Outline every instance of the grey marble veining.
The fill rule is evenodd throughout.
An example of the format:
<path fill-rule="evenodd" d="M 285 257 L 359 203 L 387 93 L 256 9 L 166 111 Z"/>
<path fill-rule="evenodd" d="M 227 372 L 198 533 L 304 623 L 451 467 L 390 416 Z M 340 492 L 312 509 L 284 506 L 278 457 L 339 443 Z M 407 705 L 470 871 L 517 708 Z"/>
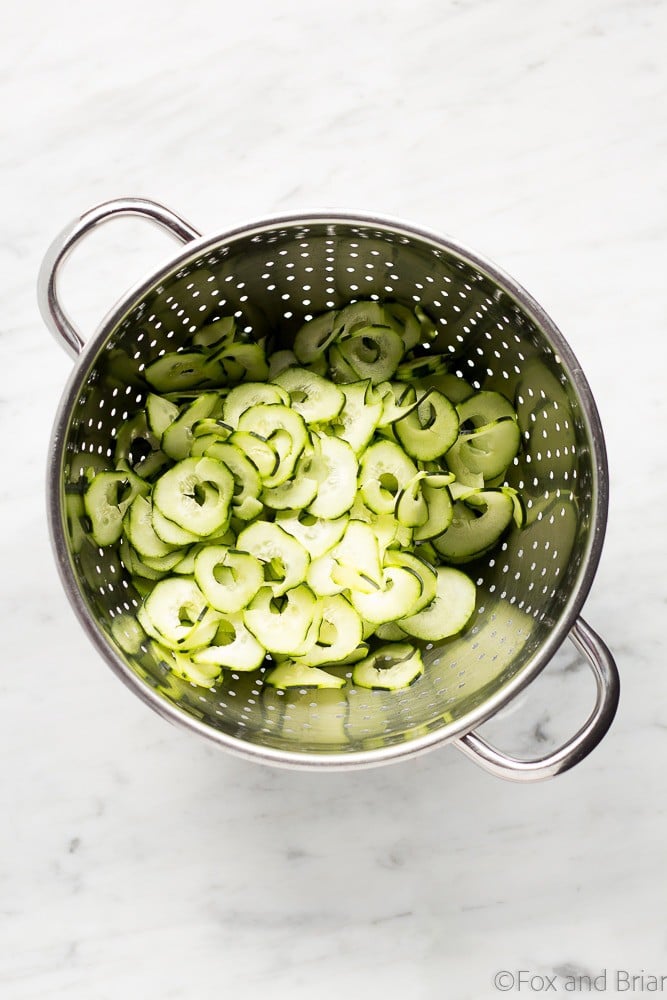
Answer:
<path fill-rule="evenodd" d="M 666 7 L 648 0 L 567 0 L 563 3 L 477 0 L 385 4 L 368 0 L 331 5 L 259 0 L 228 7 L 205 0 L 181 6 L 122 0 L 111 7 L 26 0 L 6 18 L 0 37 L 1 338 L 3 671 L 0 680 L 3 820 L 0 859 L 0 996 L 5 1000 L 189 1000 L 215 996 L 329 998 L 349 995 L 476 1000 L 495 997 L 494 973 L 524 969 L 539 975 L 595 974 L 604 968 L 667 974 L 665 760 L 667 753 L 664 585 L 665 255 L 667 250 Z M 589 759 L 562 778 L 534 787 L 511 786 L 478 771 L 451 748 L 387 768 L 331 775 L 282 772 L 235 760 L 166 725 L 130 695 L 102 663 L 74 619 L 56 575 L 45 523 L 44 475 L 51 424 L 72 363 L 44 330 L 35 305 L 35 277 L 47 244 L 69 219 L 102 200 L 120 195 L 154 196 L 209 232 L 276 212 L 346 207 L 399 217 L 457 238 L 498 261 L 541 301 L 564 332 L 589 378 L 607 435 L 612 497 L 605 549 L 585 614 L 617 654 L 624 684 L 620 711 L 608 737 Z M 91 331 L 124 289 L 167 259 L 172 243 L 138 223 L 116 222 L 73 257 L 65 285 L 68 306 L 84 331 Z M 527 755 L 557 744 L 582 721 L 593 690 L 589 676 L 568 647 L 530 689 L 485 730 L 498 744 Z"/>

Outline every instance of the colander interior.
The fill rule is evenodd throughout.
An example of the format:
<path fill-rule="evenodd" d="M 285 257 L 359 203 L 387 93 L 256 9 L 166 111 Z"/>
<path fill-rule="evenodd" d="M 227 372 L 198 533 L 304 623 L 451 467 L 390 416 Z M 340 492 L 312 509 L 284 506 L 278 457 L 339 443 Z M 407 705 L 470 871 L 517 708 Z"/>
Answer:
<path fill-rule="evenodd" d="M 461 250 L 425 235 L 370 220 L 314 219 L 282 221 L 199 244 L 118 308 L 90 345 L 63 403 L 54 457 L 59 493 L 59 530 L 66 541 L 65 572 L 80 608 L 95 626 L 96 641 L 129 682 L 184 718 L 197 721 L 222 739 L 281 754 L 321 753 L 347 755 L 405 744 L 428 734 L 457 735 L 544 663 L 544 646 L 566 628 L 583 596 L 581 583 L 596 532 L 602 531 L 601 479 L 605 476 L 602 441 L 596 439 L 594 407 L 572 354 L 541 311 L 508 281 Z M 449 356 L 451 369 L 479 388 L 497 389 L 515 403 L 523 442 L 506 482 L 521 491 L 527 510 L 526 525 L 507 536 L 499 549 L 466 568 L 478 585 L 477 610 L 462 636 L 424 647 L 425 675 L 408 689 L 390 693 L 347 687 L 336 691 L 277 691 L 263 684 L 264 669 L 248 674 L 225 671 L 212 690 L 196 687 L 172 675 L 146 646 L 130 657 L 114 643 L 113 619 L 134 611 L 141 602 L 113 547 L 100 549 L 84 536 L 68 508 L 68 488 L 87 467 L 111 467 L 116 429 L 145 402 L 144 367 L 164 353 L 183 345 L 206 320 L 233 313 L 248 332 L 286 347 L 305 317 L 367 297 L 422 306 L 436 323 L 439 334 L 429 350 Z"/>

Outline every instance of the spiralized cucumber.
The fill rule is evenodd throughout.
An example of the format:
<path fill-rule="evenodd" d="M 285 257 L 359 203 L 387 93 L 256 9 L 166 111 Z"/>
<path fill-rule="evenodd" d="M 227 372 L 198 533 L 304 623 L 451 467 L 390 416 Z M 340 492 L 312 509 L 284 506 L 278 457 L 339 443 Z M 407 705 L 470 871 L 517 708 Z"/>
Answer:
<path fill-rule="evenodd" d="M 433 350 L 437 327 L 421 306 L 359 301 L 309 319 L 289 344 L 274 330 L 272 353 L 240 330 L 234 317 L 218 317 L 202 326 L 180 350 L 162 355 L 145 367 L 145 403 L 122 424 L 110 449 L 112 468 L 89 468 L 83 480 L 73 526 L 79 548 L 87 535 L 95 546 L 117 546 L 120 560 L 142 601 L 138 613 L 111 630 L 122 649 L 131 652 L 144 641 L 173 673 L 195 685 L 211 688 L 224 670 L 265 670 L 264 683 L 279 687 L 342 687 L 346 682 L 341 667 L 352 685 L 392 691 L 417 682 L 424 669 L 420 646 L 463 632 L 474 613 L 477 587 L 461 567 L 493 549 L 507 530 L 523 526 L 525 504 L 505 479 L 521 445 L 517 414 L 511 401 L 495 390 L 479 390 L 448 371 L 447 358 Z"/>

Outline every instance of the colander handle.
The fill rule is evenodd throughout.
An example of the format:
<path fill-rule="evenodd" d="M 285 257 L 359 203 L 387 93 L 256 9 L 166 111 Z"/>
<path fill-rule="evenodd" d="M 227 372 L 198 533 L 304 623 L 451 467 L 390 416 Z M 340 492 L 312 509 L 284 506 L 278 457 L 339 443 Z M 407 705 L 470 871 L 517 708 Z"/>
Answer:
<path fill-rule="evenodd" d="M 616 712 L 619 696 L 619 676 L 613 657 L 603 641 L 583 619 L 578 618 L 570 632 L 570 639 L 592 668 L 596 683 L 596 701 L 590 717 L 577 733 L 561 747 L 544 757 L 532 760 L 517 759 L 504 753 L 489 744 L 474 731 L 455 741 L 458 748 L 476 763 L 494 775 L 516 781 L 535 781 L 552 777 L 568 769 L 586 757 L 598 744 L 609 728 Z"/>
<path fill-rule="evenodd" d="M 108 201 L 89 210 L 64 229 L 51 245 L 44 258 L 38 280 L 38 300 L 40 311 L 47 326 L 69 354 L 76 358 L 84 347 L 85 341 L 62 307 L 58 293 L 58 279 L 63 265 L 72 251 L 91 230 L 113 218 L 125 216 L 136 216 L 146 219 L 166 230 L 181 242 L 187 242 L 200 237 L 200 233 L 180 217 L 167 208 L 153 201 L 136 198 L 125 198 Z"/>

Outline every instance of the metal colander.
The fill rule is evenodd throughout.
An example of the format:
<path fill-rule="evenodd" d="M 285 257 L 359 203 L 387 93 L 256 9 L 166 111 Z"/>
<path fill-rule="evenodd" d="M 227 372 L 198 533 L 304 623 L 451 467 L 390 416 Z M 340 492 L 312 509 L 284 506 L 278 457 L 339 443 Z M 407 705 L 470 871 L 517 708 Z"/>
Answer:
<path fill-rule="evenodd" d="M 578 616 L 599 560 L 606 518 L 607 468 L 601 427 L 587 383 L 572 352 L 547 315 L 515 282 L 490 264 L 446 239 L 383 219 L 337 214 L 278 218 L 205 239 L 173 213 L 151 202 L 130 199 L 107 203 L 83 215 L 56 240 L 44 263 L 39 286 L 44 318 L 78 360 L 63 397 L 55 425 L 50 464 L 50 517 L 53 541 L 63 582 L 78 616 L 99 650 L 122 679 L 159 713 L 244 756 L 293 766 L 346 767 L 377 763 L 452 741 L 492 771 L 512 777 L 545 777 L 571 766 L 596 744 L 612 721 L 618 693 L 617 673 L 607 648 Z M 110 466 L 117 427 L 145 403 L 144 368 L 165 352 L 177 350 L 206 320 L 233 312 L 245 332 L 257 337 L 277 333 L 283 347 L 307 317 L 363 297 L 422 306 L 439 329 L 431 351 L 448 355 L 451 369 L 479 388 L 498 390 L 515 402 L 523 442 L 506 481 L 521 491 L 528 512 L 525 527 L 513 530 L 498 549 L 466 568 L 479 587 L 475 615 L 463 635 L 424 648 L 424 676 L 408 689 L 392 693 L 362 689 L 278 691 L 263 684 L 263 669 L 251 674 L 226 671 L 212 690 L 202 689 L 176 677 L 143 645 L 137 655 L 127 655 L 114 640 L 114 619 L 138 608 L 140 601 L 114 547 L 101 549 L 83 536 L 77 519 L 68 517 L 68 488 L 85 468 Z M 116 215 L 138 214 L 166 228 L 186 244 L 178 255 L 124 298 L 85 346 L 59 303 L 56 278 L 69 252 L 92 228 Z M 518 761 L 489 746 L 472 730 L 506 703 L 546 665 L 568 634 L 591 664 L 597 680 L 597 701 L 588 722 L 565 746 L 539 761 Z"/>

